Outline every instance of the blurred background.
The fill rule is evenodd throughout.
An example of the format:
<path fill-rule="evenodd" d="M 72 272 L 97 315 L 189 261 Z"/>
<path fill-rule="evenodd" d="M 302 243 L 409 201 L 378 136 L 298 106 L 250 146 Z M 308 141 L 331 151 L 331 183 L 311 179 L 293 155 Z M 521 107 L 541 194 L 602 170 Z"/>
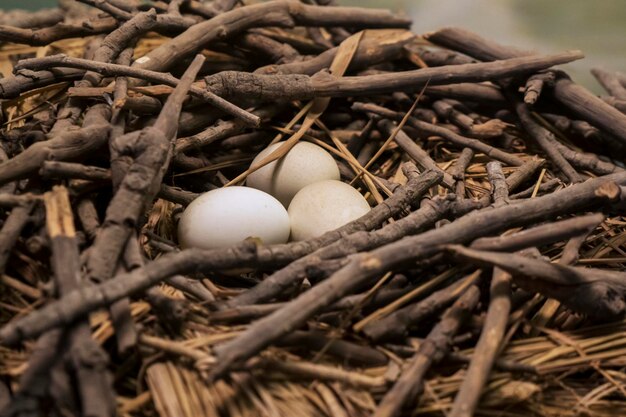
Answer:
<path fill-rule="evenodd" d="M 581 49 L 586 55 L 586 59 L 576 62 L 565 67 L 575 80 L 598 92 L 602 91 L 588 71 L 593 67 L 602 66 L 613 70 L 626 71 L 626 0 L 337 0 L 343 5 L 390 8 L 397 11 L 403 11 L 414 20 L 413 30 L 420 33 L 446 26 L 458 26 L 467 28 L 499 42 L 545 53 L 571 49 Z M 56 0 L 0 0 L 0 9 L 18 8 L 36 9 L 55 6 Z"/>

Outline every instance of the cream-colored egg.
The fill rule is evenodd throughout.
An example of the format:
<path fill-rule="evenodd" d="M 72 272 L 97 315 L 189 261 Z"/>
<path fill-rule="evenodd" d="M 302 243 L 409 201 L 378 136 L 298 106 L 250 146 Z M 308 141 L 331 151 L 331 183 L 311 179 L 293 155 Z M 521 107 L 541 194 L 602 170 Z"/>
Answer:
<path fill-rule="evenodd" d="M 251 187 L 267 192 L 277 198 L 286 208 L 297 192 L 306 186 L 324 180 L 338 180 L 340 176 L 339 170 L 333 157 L 321 147 L 308 142 L 299 142 L 282 158 L 269 164 L 249 175 L 246 184 Z M 251 164 L 253 166 L 262 160 L 285 142 L 279 142 L 270 146 L 258 154 Z"/>
<path fill-rule="evenodd" d="M 291 227 L 291 239 L 295 241 L 304 240 L 319 236 L 328 231 L 334 230 L 360 217 L 370 211 L 370 206 L 362 195 L 355 189 L 349 185 L 340 181 L 332 180 L 326 180 L 306 186 L 294 196 L 288 209 Z"/>
<path fill-rule="evenodd" d="M 194 248 L 209 249 L 229 247 L 249 238 L 258 238 L 265 244 L 285 243 L 289 237 L 290 228 L 288 213 L 280 202 L 270 195 L 259 190 L 247 187 L 228 187 L 207 192 L 198 197 L 186 208 L 181 217 L 178 226 L 178 237 L 180 245 L 184 248 Z"/>

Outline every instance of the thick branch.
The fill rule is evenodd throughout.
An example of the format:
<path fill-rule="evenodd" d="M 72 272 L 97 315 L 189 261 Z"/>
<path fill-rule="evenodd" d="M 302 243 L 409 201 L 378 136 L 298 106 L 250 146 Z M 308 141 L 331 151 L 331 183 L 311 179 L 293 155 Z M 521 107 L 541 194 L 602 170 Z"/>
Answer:
<path fill-rule="evenodd" d="M 321 72 L 312 77 L 305 75 L 263 75 L 230 71 L 226 71 L 206 77 L 207 89 L 220 96 L 239 99 L 252 98 L 269 101 L 280 99 L 301 100 L 317 97 L 350 97 L 383 94 L 397 91 L 410 92 L 418 92 L 426 85 L 435 85 L 472 82 L 491 81 L 534 72 L 557 65 L 583 58 L 582 53 L 574 51 L 548 56 L 532 56 L 492 62 L 439 67 L 400 72 L 378 74 L 365 76 L 337 77 Z"/>
<path fill-rule="evenodd" d="M 585 88 L 575 83 L 564 73 L 560 71 L 555 71 L 556 78 L 554 87 L 551 92 L 553 97 L 584 120 L 610 133 L 623 143 L 626 143 L 626 115 L 600 99 Z M 457 28 L 446 28 L 426 35 L 426 39 L 434 43 L 455 50 L 484 61 L 490 61 L 530 55 L 530 53 L 503 46 L 495 42 L 483 38 L 476 34 L 466 30 Z"/>
<path fill-rule="evenodd" d="M 328 8 L 324 7 L 307 5 L 297 2 L 278 0 L 238 8 L 221 14 L 209 20 L 194 25 L 180 35 L 164 43 L 133 64 L 137 67 L 158 71 L 167 70 L 182 58 L 217 40 L 223 40 L 236 35 L 248 29 L 256 27 L 331 26 L 343 26 L 371 28 L 407 27 L 411 24 L 409 20 L 395 16 L 385 10 L 339 7 Z"/>

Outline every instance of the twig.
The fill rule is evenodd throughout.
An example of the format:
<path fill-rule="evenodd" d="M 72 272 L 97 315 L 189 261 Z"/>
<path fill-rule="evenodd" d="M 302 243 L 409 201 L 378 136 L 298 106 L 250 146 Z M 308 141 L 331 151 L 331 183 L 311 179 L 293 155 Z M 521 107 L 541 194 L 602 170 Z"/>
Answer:
<path fill-rule="evenodd" d="M 409 181 L 406 186 L 396 192 L 393 196 L 374 208 L 363 217 L 337 231 L 332 232 L 332 241 L 329 235 L 321 245 L 310 245 L 310 250 L 303 254 L 304 256 L 268 277 L 253 288 L 225 302 L 225 306 L 232 307 L 247 305 L 267 301 L 276 296 L 293 284 L 307 267 L 317 264 L 322 260 L 346 256 L 372 246 L 395 240 L 404 232 L 421 230 L 431 219 L 430 213 L 420 213 L 403 222 L 397 226 L 397 222 L 385 228 L 379 233 L 374 232 L 371 236 L 365 232 L 376 228 L 389 218 L 401 211 L 406 205 L 420 197 L 431 187 L 441 180 L 441 176 L 435 172 L 429 171 Z"/>
<path fill-rule="evenodd" d="M 49 140 L 35 143 L 23 152 L 0 165 L 0 184 L 5 184 L 14 180 L 26 178 L 39 170 L 45 160 L 70 161 L 83 158 L 101 149 L 107 140 L 111 127 L 108 121 L 110 114 L 109 106 L 104 104 L 97 104 L 90 108 L 86 115 L 81 129 L 67 131 L 56 136 Z"/>
<path fill-rule="evenodd" d="M 609 93 L 612 96 L 619 100 L 626 100 L 626 88 L 622 84 L 619 79 L 617 75 L 601 68 L 594 68 L 590 71 L 598 81 Z"/>
<path fill-rule="evenodd" d="M 218 361 L 211 375 L 214 379 L 222 376 L 234 364 L 251 356 L 291 330 L 299 326 L 311 316 L 355 289 L 389 270 L 406 262 L 419 260 L 438 253 L 440 244 L 456 242 L 460 243 L 507 228 L 528 224 L 539 219 L 564 214 L 581 207 L 600 204 L 618 199 L 620 194 L 614 181 L 622 181 L 626 175 L 617 175 L 591 180 L 583 184 L 545 196 L 527 200 L 522 203 L 489 210 L 482 210 L 440 228 L 395 242 L 372 251 L 360 254 L 326 280 L 298 297 L 281 309 L 267 317 L 254 323 L 240 336 L 218 347 L 217 351 Z"/>
<path fill-rule="evenodd" d="M 465 172 L 470 164 L 474 156 L 474 153 L 471 148 L 463 148 L 455 164 L 450 172 L 456 182 L 454 192 L 458 198 L 464 198 L 466 194 L 465 181 Z"/>
<path fill-rule="evenodd" d="M 471 286 L 476 284 L 481 272 L 479 270 L 460 280 L 455 282 L 440 290 L 434 292 L 420 301 L 397 310 L 383 318 L 366 324 L 361 331 L 371 340 L 377 342 L 396 339 L 401 339 L 407 336 L 409 330 L 417 326 L 427 318 L 433 317 L 436 313 L 440 312 L 456 300 Z"/>
<path fill-rule="evenodd" d="M 390 417 L 398 415 L 403 407 L 409 400 L 419 395 L 423 388 L 423 380 L 430 367 L 443 359 L 450 348 L 450 342 L 474 308 L 478 304 L 480 292 L 477 286 L 472 286 L 464 293 L 442 317 L 440 322 L 434 327 L 420 346 L 418 351 L 394 385 L 383 398 L 373 415 L 377 417 Z"/>
<path fill-rule="evenodd" d="M 45 69 L 51 67 L 64 67 L 77 68 L 86 70 L 96 72 L 104 76 L 126 76 L 164 84 L 175 88 L 181 81 L 169 74 L 115 64 L 98 62 L 77 58 L 73 58 L 62 54 L 39 58 L 35 58 L 25 59 L 18 62 L 14 69 L 17 71 L 24 69 Z M 221 110 L 245 121 L 252 126 L 258 126 L 260 122 L 258 117 L 248 112 L 225 100 L 210 91 L 191 86 L 189 90 L 190 93 L 213 105 Z"/>
<path fill-rule="evenodd" d="M 449 413 L 450 417 L 466 417 L 473 416 L 481 393 L 490 373 L 506 328 L 511 307 L 511 276 L 498 268 L 494 268 L 490 290 L 490 301 L 482 331 L 467 372 Z"/>
<path fill-rule="evenodd" d="M 223 13 L 210 20 L 194 25 L 180 35 L 164 43 L 150 52 L 142 59 L 135 63 L 136 67 L 158 71 L 167 70 L 182 58 L 207 45 L 214 41 L 236 35 L 248 29 L 255 27 L 331 26 L 369 27 L 373 28 L 408 27 L 410 23 L 407 19 L 397 17 L 385 10 L 339 7 L 328 8 L 317 6 L 311 6 L 296 2 L 278 0 L 242 7 Z"/>
<path fill-rule="evenodd" d="M 512 234 L 495 237 L 488 237 L 476 239 L 470 246 L 473 249 L 479 250 L 502 251 L 518 251 L 523 249 L 541 245 L 549 245 L 549 244 L 589 233 L 599 225 L 604 219 L 604 215 L 597 213 L 584 216 L 574 217 L 570 219 L 547 223 Z"/>
<path fill-rule="evenodd" d="M 87 415 L 107 417 L 113 415 L 115 407 L 114 394 L 111 385 L 111 378 L 106 368 L 109 357 L 91 337 L 91 332 L 87 320 L 82 320 L 69 330 L 67 336 L 69 354 L 71 366 L 77 377 L 83 413 Z M 80 265 L 78 248 L 75 239 L 75 233 L 72 213 L 67 190 L 62 187 L 55 187 L 52 192 L 45 193 L 46 219 L 48 233 L 51 241 L 52 255 L 51 261 L 60 297 L 80 287 Z"/>
<path fill-rule="evenodd" d="M 395 132 L 394 140 L 418 165 L 424 169 L 439 173 L 443 177 L 442 182 L 445 186 L 452 189 L 454 186 L 454 180 L 451 175 L 443 171 L 430 156 L 401 129 L 396 132 L 396 125 L 391 121 L 383 119 L 378 124 L 379 128 L 381 128 L 386 135 L 390 135 Z"/>
<path fill-rule="evenodd" d="M 513 275 L 517 284 L 531 291 L 539 292 L 552 298 L 556 299 L 574 311 L 605 320 L 623 316 L 626 310 L 624 279 L 624 273 L 606 270 L 572 267 L 556 264 L 512 254 L 505 254 L 454 247 L 450 249 L 458 256 L 479 264 L 497 266 Z"/>
<path fill-rule="evenodd" d="M 446 128 L 429 123 L 410 117 L 407 123 L 411 126 L 432 135 L 440 136 L 449 141 L 460 146 L 466 147 L 478 152 L 484 153 L 490 157 L 512 166 L 519 166 L 523 164 L 523 160 L 516 156 L 500 150 L 477 139 L 463 137 Z M 396 120 L 402 117 L 401 113 L 394 112 L 383 107 L 368 103 L 363 103 L 357 102 L 352 105 L 353 110 L 369 112 Z"/>
<path fill-rule="evenodd" d="M 584 120 L 612 134 L 622 143 L 626 143 L 626 116 L 611 106 L 607 104 L 583 87 L 574 83 L 563 71 L 554 71 L 556 78 L 551 94 L 554 98 Z M 474 33 L 458 28 L 447 28 L 429 34 L 425 37 L 431 42 L 461 52 L 478 59 L 488 61 L 529 55 L 529 53 L 500 45 L 495 42 L 482 38 Z"/>
<path fill-rule="evenodd" d="M 530 106 L 534 105 L 539 98 L 544 87 L 545 86 L 551 87 L 554 83 L 555 76 L 553 72 L 549 71 L 550 72 L 546 72 L 535 74 L 529 77 L 524 88 L 524 103 Z"/>
<path fill-rule="evenodd" d="M 500 162 L 489 162 L 486 166 L 488 176 L 491 186 L 491 192 L 493 199 L 494 207 L 500 207 L 509 204 L 509 193 L 504 174 Z"/>

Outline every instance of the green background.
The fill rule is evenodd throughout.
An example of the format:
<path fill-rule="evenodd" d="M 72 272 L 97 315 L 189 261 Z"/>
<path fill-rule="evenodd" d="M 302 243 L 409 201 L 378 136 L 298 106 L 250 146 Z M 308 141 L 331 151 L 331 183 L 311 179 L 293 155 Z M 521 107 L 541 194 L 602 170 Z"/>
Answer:
<path fill-rule="evenodd" d="M 419 33 L 445 26 L 462 26 L 503 43 L 514 45 L 546 53 L 570 49 L 581 49 L 586 55 L 586 59 L 567 66 L 568 71 L 579 81 L 600 92 L 589 71 L 593 66 L 603 66 L 609 69 L 626 71 L 626 0 L 398 0 L 394 1 L 376 0 L 338 0 L 343 5 L 392 8 L 410 15 L 414 21 L 413 29 Z M 5 9 L 18 7 L 32 9 L 55 6 L 56 0 L 0 0 L 0 7 Z"/>

